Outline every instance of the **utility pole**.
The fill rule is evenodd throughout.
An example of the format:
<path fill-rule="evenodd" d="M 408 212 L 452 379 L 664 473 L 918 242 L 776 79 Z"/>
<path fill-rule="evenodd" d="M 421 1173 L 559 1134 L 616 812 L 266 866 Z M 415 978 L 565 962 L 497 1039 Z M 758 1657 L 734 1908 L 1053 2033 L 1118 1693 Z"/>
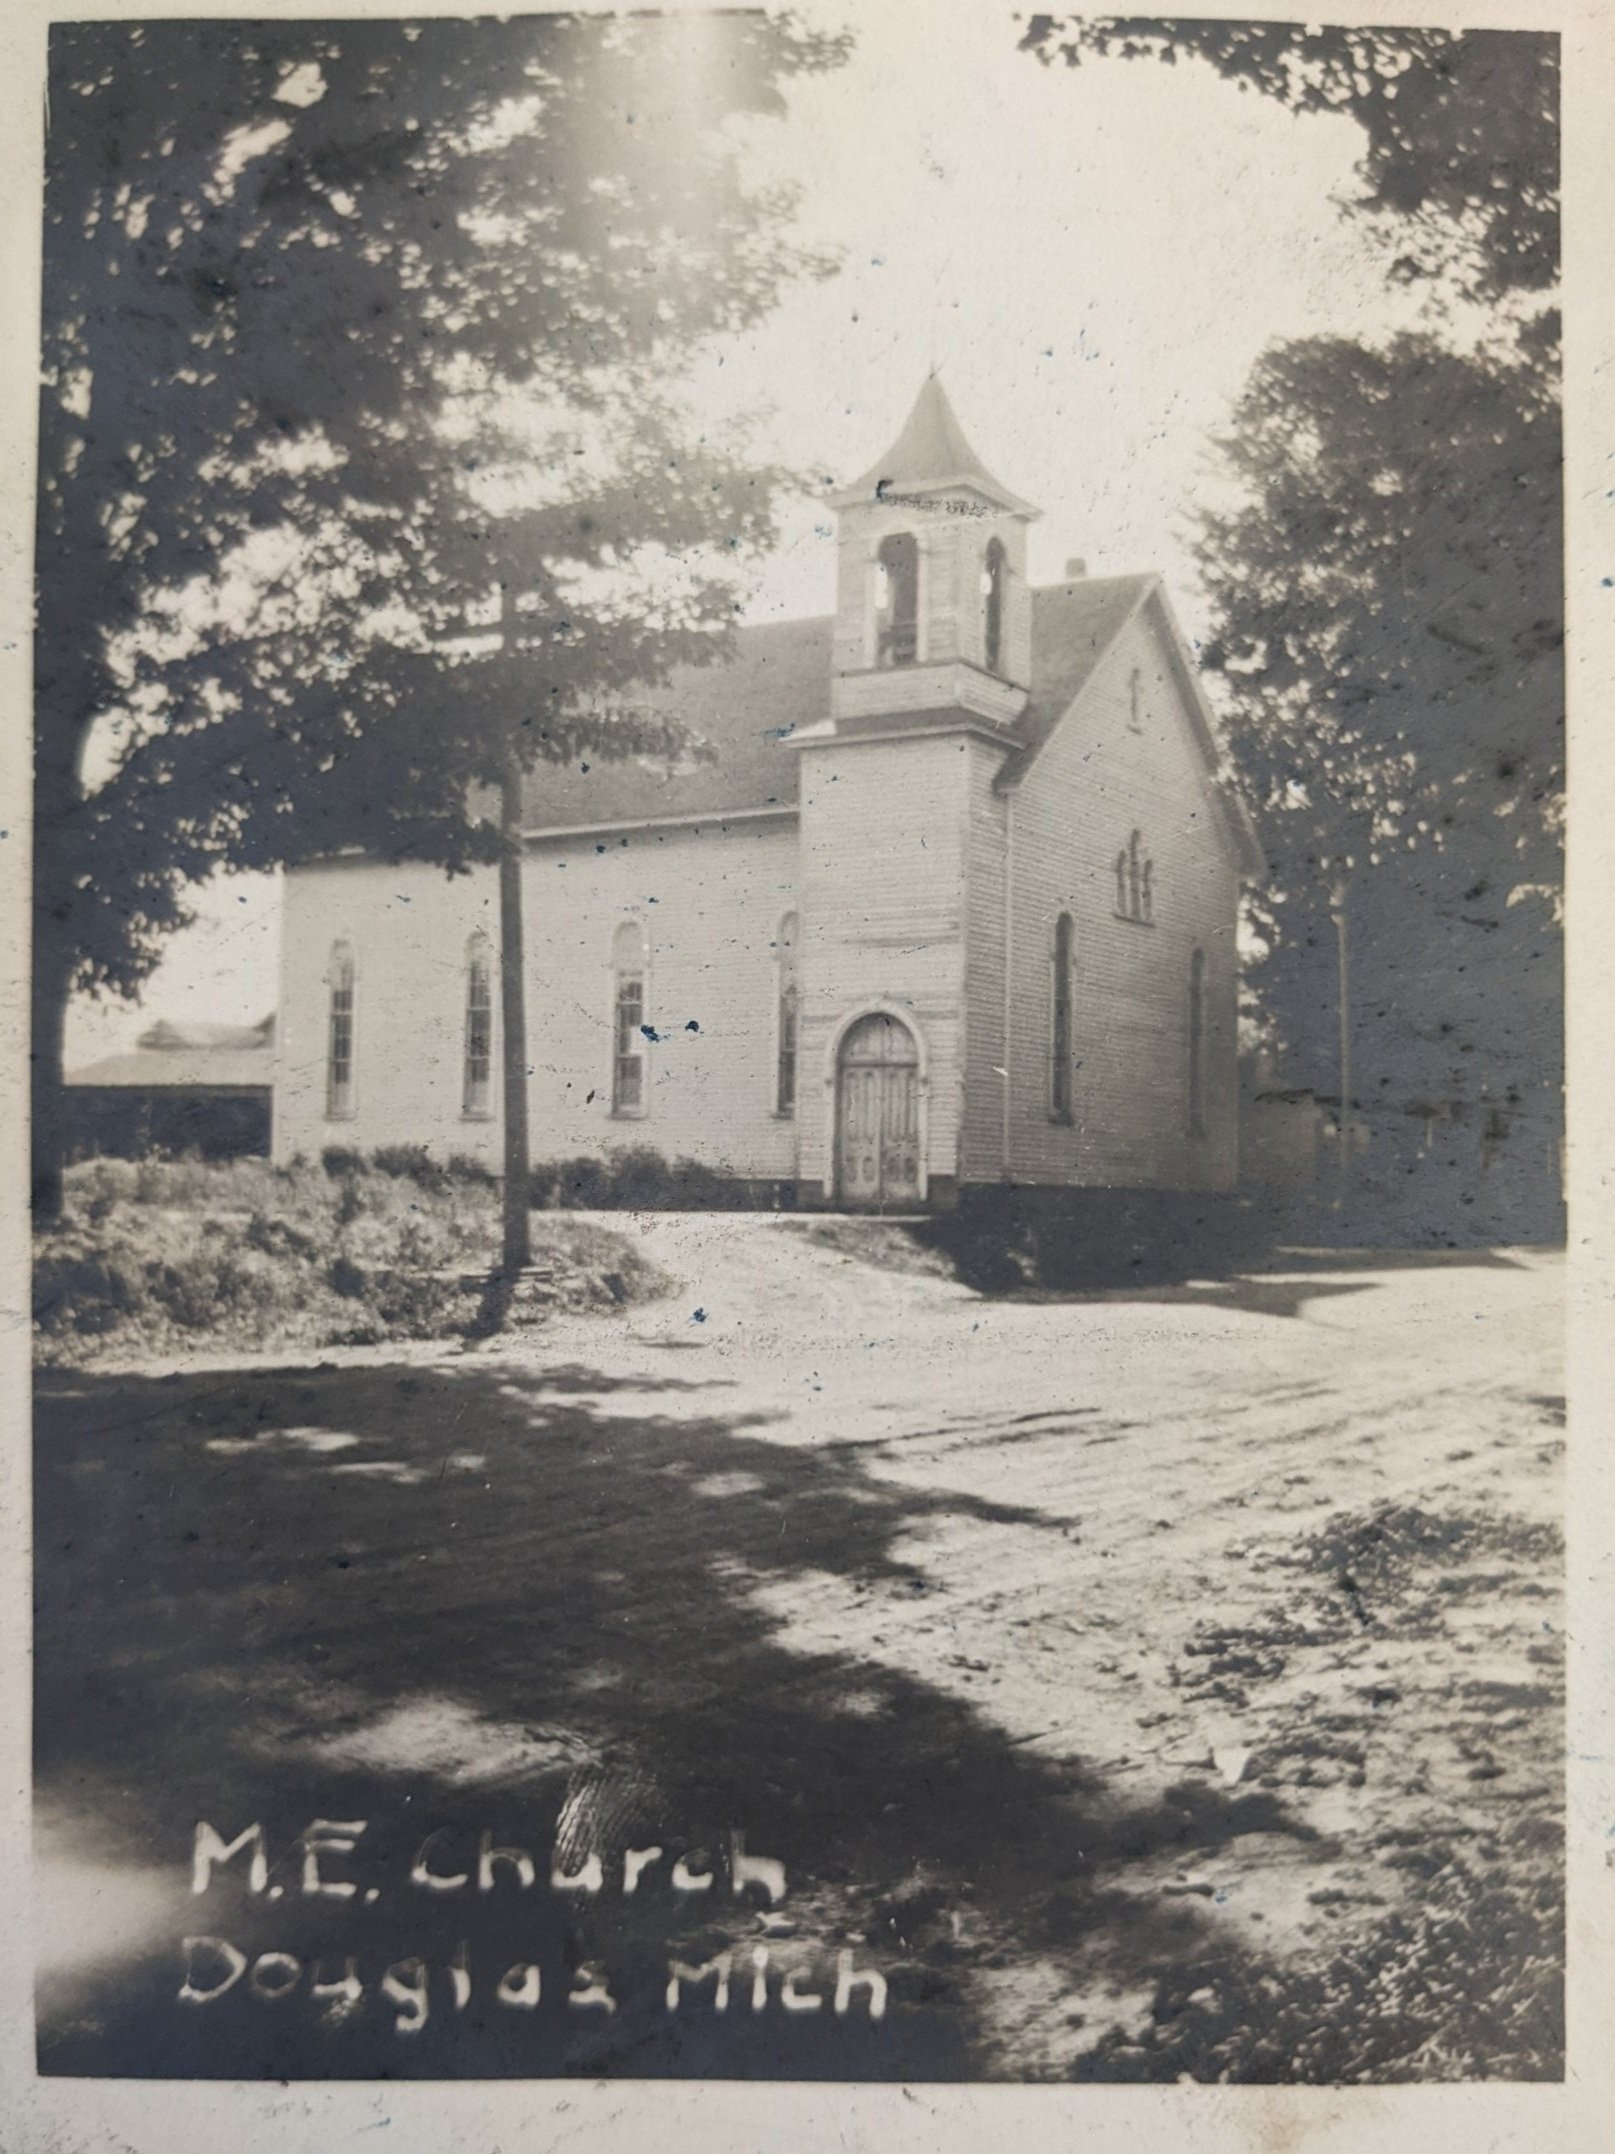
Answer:
<path fill-rule="evenodd" d="M 1349 1188 L 1352 1134 L 1349 957 L 1347 909 L 1348 884 L 1343 874 L 1336 879 L 1331 894 L 1331 907 L 1337 935 L 1338 1002 L 1339 1024 L 1338 1050 L 1340 1103 L 1337 1121 L 1337 1187 L 1334 1203 L 1336 1211 L 1345 1211 Z"/>
<path fill-rule="evenodd" d="M 499 912 L 502 1044 L 501 1075 L 503 1114 L 502 1253 L 501 1274 L 507 1290 L 531 1261 L 530 1176 L 523 897 L 524 770 L 513 738 L 507 750 L 500 791 Z M 516 644 L 513 592 L 507 579 L 502 610 L 502 654 L 507 687 L 512 685 Z"/>

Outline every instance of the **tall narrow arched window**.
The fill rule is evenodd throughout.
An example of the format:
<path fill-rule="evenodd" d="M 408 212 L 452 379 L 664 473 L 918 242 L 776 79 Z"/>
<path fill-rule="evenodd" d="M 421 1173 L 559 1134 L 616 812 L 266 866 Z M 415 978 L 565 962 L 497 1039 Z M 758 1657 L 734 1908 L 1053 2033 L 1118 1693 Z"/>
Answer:
<path fill-rule="evenodd" d="M 347 1119 L 354 1110 L 355 1005 L 355 963 L 351 946 L 342 941 L 333 946 L 328 967 L 328 1028 L 326 1110 L 327 1119 Z"/>
<path fill-rule="evenodd" d="M 628 919 L 617 928 L 613 942 L 613 1056 L 611 1098 L 613 1114 L 640 1115 L 646 1111 L 646 1029 L 645 1022 L 647 957 L 645 932 L 642 922 Z"/>
<path fill-rule="evenodd" d="M 467 946 L 464 979 L 464 1035 L 462 1113 L 468 1119 L 486 1119 L 492 1112 L 493 1033 L 493 972 L 491 946 L 487 937 L 481 930 L 473 934 Z"/>
<path fill-rule="evenodd" d="M 1189 1136 L 1197 1138 L 1205 1136 L 1205 954 L 1197 947 L 1191 955 L 1189 981 L 1187 1021 L 1187 1126 Z"/>
<path fill-rule="evenodd" d="M 984 614 L 984 662 L 988 671 L 996 673 L 1003 671 L 1003 654 L 1007 555 L 1002 542 L 995 537 L 989 543 L 985 552 L 982 579 Z"/>
<path fill-rule="evenodd" d="M 775 1111 L 784 1117 L 794 1114 L 796 1099 L 798 1029 L 798 988 L 796 958 L 798 923 L 795 913 L 788 913 L 780 922 L 776 939 L 776 1020 Z"/>
<path fill-rule="evenodd" d="M 917 657 L 918 629 L 918 544 L 912 533 L 895 533 L 882 540 L 877 557 L 877 663 L 885 668 L 913 664 Z"/>
<path fill-rule="evenodd" d="M 1052 952 L 1052 985 L 1050 1063 L 1050 1115 L 1055 1121 L 1068 1122 L 1072 1119 L 1073 1057 L 1072 991 L 1073 922 L 1070 914 L 1062 914 L 1057 921 Z"/>
<path fill-rule="evenodd" d="M 1131 832 L 1128 843 L 1116 856 L 1114 867 L 1116 886 L 1116 912 L 1119 917 L 1141 924 L 1152 924 L 1154 911 L 1153 861 L 1142 850 L 1142 833 L 1136 829 Z"/>

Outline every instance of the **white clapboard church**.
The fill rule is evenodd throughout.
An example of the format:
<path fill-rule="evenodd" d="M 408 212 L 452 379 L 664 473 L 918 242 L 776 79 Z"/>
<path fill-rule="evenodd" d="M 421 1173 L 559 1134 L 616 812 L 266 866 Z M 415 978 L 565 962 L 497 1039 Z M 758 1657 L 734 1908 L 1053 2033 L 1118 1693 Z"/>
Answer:
<path fill-rule="evenodd" d="M 1237 1176 L 1236 919 L 1240 881 L 1258 865 L 1248 822 L 1226 781 L 1192 661 L 1153 573 L 1028 585 L 1026 536 L 1037 509 L 986 471 L 933 377 L 887 455 L 840 495 L 836 613 L 742 629 L 732 663 L 678 675 L 660 697 L 700 746 L 676 765 L 594 762 L 534 773 L 526 838 L 527 1050 L 533 1155 L 549 1160 L 642 1145 L 722 1171 L 753 1195 L 887 1209 L 943 1204 L 981 1185 L 1217 1191 Z M 274 1116 L 277 1157 L 407 1143 L 500 1163 L 496 891 L 492 870 L 466 877 L 345 856 L 286 874 Z"/>

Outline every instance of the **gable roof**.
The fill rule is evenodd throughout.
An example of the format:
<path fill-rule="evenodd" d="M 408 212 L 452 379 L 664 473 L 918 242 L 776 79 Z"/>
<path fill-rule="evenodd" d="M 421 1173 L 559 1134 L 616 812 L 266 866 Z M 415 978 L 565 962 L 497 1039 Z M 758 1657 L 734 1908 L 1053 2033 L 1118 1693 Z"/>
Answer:
<path fill-rule="evenodd" d="M 137 1049 L 106 1057 L 92 1064 L 66 1073 L 65 1082 L 69 1088 L 102 1088 L 201 1091 L 267 1089 L 273 1084 L 275 1058 L 272 1048 L 266 1043 L 251 1048 Z"/>
<path fill-rule="evenodd" d="M 1018 748 L 1008 759 L 997 781 L 1000 790 L 1016 785 L 1085 686 L 1124 625 L 1132 617 L 1158 579 L 1149 573 L 1114 577 L 1078 580 L 1032 590 L 1031 677 L 1028 702 L 1016 725 Z"/>
<path fill-rule="evenodd" d="M 524 821 L 529 834 L 671 821 L 795 813 L 798 804 L 800 759 L 790 746 L 795 736 L 830 719 L 834 617 L 822 616 L 740 628 L 728 663 L 677 669 L 666 687 L 643 695 L 647 710 L 674 718 L 692 737 L 692 752 L 672 768 L 648 758 L 538 766 L 526 782 Z M 1129 620 L 1151 599 L 1159 604 L 1195 736 L 1236 851 L 1248 873 L 1259 865 L 1259 853 L 1243 807 L 1227 786 L 1209 713 L 1155 573 L 1076 580 L 1031 591 L 1032 674 L 1027 705 L 1011 731 L 1012 749 L 995 781 L 1001 791 L 1018 785 Z"/>
<path fill-rule="evenodd" d="M 926 379 L 900 434 L 885 455 L 833 499 L 842 502 L 878 499 L 882 491 L 931 490 L 952 485 L 971 485 L 999 503 L 1031 515 L 1036 512 L 991 475 L 967 439 L 938 378 L 933 374 Z"/>
<path fill-rule="evenodd" d="M 1261 868 L 1262 856 L 1248 812 L 1226 771 L 1210 707 L 1157 573 L 1087 580 L 1033 591 L 1032 686 L 1018 726 L 1022 746 L 1006 760 L 994 783 L 1001 792 L 1017 787 L 1126 624 L 1149 604 L 1156 609 L 1191 730 L 1205 766 L 1210 791 L 1242 873 L 1252 876 Z"/>
<path fill-rule="evenodd" d="M 524 820 L 531 831 L 704 815 L 715 818 L 775 808 L 793 812 L 797 804 L 799 759 L 786 745 L 791 735 L 827 716 L 830 696 L 833 618 L 826 616 L 744 627 L 738 631 L 735 655 L 729 663 L 677 669 L 666 689 L 645 692 L 646 710 L 673 717 L 692 734 L 698 751 L 671 770 L 647 758 L 540 766 L 527 779 Z"/>
<path fill-rule="evenodd" d="M 275 1018 L 272 1014 L 251 1025 L 188 1021 L 181 1023 L 162 1018 L 138 1036 L 137 1045 L 140 1049 L 170 1052 L 189 1050 L 248 1049 L 264 1048 L 274 1044 Z"/>
<path fill-rule="evenodd" d="M 67 1086 L 206 1091 L 268 1088 L 273 1081 L 275 1022 L 273 1014 L 252 1025 L 159 1020 L 139 1035 L 135 1049 L 111 1055 L 65 1074 Z"/>

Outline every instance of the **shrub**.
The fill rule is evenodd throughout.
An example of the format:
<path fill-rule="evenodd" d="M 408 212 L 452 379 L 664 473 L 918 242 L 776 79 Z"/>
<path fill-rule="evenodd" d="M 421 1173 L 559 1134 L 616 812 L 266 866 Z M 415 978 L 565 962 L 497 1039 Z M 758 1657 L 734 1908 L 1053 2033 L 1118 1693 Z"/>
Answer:
<path fill-rule="evenodd" d="M 531 1203 L 538 1209 L 603 1209 L 611 1204 L 611 1178 L 605 1163 L 593 1156 L 582 1156 L 569 1160 L 545 1162 L 534 1166 L 530 1176 Z"/>
<path fill-rule="evenodd" d="M 140 1314 L 148 1298 L 141 1268 L 120 1250 L 102 1252 L 70 1244 L 43 1252 L 35 1263 L 33 1285 L 34 1320 L 45 1335 L 68 1333 L 95 1336 L 114 1330 Z"/>
<path fill-rule="evenodd" d="M 445 1338 L 464 1331 L 477 1315 L 476 1277 L 492 1264 L 499 1240 L 493 1177 L 476 1161 L 430 1168 L 420 1181 L 420 1154 L 407 1150 L 384 1167 L 335 1148 L 325 1160 L 287 1168 L 259 1159 L 228 1162 L 82 1162 L 68 1170 L 66 1216 L 35 1235 L 35 1321 L 44 1360 L 60 1365 L 93 1364 L 111 1352 L 144 1356 L 183 1352 L 377 1343 L 396 1337 Z M 555 1306 L 605 1309 L 661 1291 L 667 1284 L 621 1236 L 589 1221 L 555 1217 L 539 1236 L 552 1270 Z M 610 1187 L 609 1170 L 594 1160 L 548 1169 L 552 1181 Z M 540 1320 L 523 1308 L 510 1321 Z"/>
<path fill-rule="evenodd" d="M 457 1152 L 446 1161 L 446 1172 L 451 1181 L 476 1187 L 491 1188 L 497 1184 L 499 1177 L 494 1170 L 472 1155 Z"/>
<path fill-rule="evenodd" d="M 318 1245 L 314 1239 L 281 1217 L 254 1211 L 244 1230 L 244 1240 L 249 1247 L 267 1256 L 311 1261 L 318 1255 Z"/>
<path fill-rule="evenodd" d="M 92 1205 L 107 1205 L 132 1199 L 136 1185 L 137 1171 L 134 1161 L 98 1158 L 76 1165 L 70 1172 L 68 1180 L 69 1200 L 82 1203 L 87 1212 Z"/>
<path fill-rule="evenodd" d="M 361 1153 L 356 1148 L 339 1146 L 326 1146 L 321 1153 L 321 1163 L 327 1175 L 336 1178 L 352 1177 L 362 1170 L 363 1162 Z"/>
<path fill-rule="evenodd" d="M 186 1329 L 205 1330 L 215 1323 L 220 1313 L 220 1264 L 196 1256 L 154 1266 L 151 1280 L 152 1296 L 173 1322 Z"/>
<path fill-rule="evenodd" d="M 377 1147 L 371 1155 L 371 1164 L 377 1172 L 395 1179 L 406 1180 L 421 1188 L 435 1193 L 447 1188 L 450 1178 L 445 1166 L 432 1158 L 427 1148 L 420 1144 L 400 1144 Z"/>
<path fill-rule="evenodd" d="M 538 1164 L 531 1172 L 531 1201 L 536 1208 L 566 1210 L 728 1208 L 737 1203 L 733 1182 L 692 1158 L 678 1158 L 671 1162 L 652 1146 L 638 1145 L 621 1148 L 604 1159 L 591 1155 Z"/>
<path fill-rule="evenodd" d="M 616 1153 L 611 1162 L 613 1203 L 627 1209 L 711 1208 L 734 1203 L 734 1195 L 726 1179 L 700 1163 L 684 1157 L 670 1163 L 651 1147 L 633 1146 Z"/>

